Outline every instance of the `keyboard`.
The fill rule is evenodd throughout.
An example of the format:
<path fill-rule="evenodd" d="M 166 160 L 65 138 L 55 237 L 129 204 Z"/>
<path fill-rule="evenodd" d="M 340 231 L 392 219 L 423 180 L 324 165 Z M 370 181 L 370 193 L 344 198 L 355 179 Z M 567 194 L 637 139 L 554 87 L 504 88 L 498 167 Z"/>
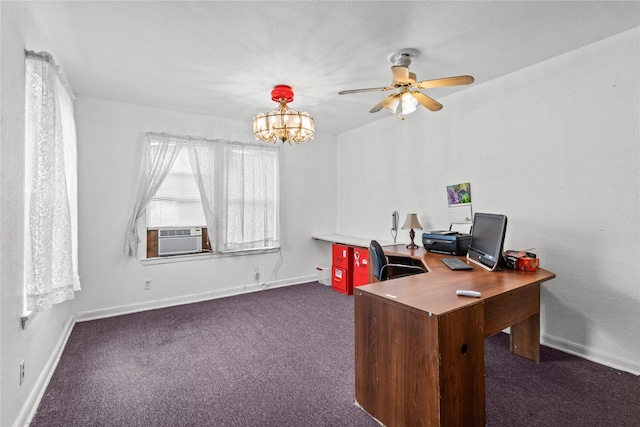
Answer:
<path fill-rule="evenodd" d="M 474 268 L 459 258 L 448 257 L 446 258 L 442 258 L 440 259 L 446 266 L 452 270 L 471 270 Z"/>

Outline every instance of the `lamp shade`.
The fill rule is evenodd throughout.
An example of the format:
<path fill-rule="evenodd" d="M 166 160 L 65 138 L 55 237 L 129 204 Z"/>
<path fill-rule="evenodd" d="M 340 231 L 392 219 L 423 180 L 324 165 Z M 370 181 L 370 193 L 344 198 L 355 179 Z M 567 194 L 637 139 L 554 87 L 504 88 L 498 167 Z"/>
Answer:
<path fill-rule="evenodd" d="M 408 213 L 404 224 L 401 229 L 422 229 L 422 227 L 418 220 L 417 215 L 416 213 Z"/>
<path fill-rule="evenodd" d="M 406 115 L 416 111 L 418 105 L 418 101 L 412 93 L 414 92 L 406 91 L 403 93 L 395 94 L 391 95 L 384 100 L 383 101 L 383 107 L 395 114 L 398 114 L 398 118 L 404 120 L 403 115 Z"/>
<path fill-rule="evenodd" d="M 407 92 L 401 96 L 401 103 L 402 109 L 401 114 L 409 114 L 415 111 L 419 102 L 417 100 L 411 93 Z"/>
<path fill-rule="evenodd" d="M 389 99 L 389 101 L 383 107 L 387 109 L 391 112 L 395 114 L 397 110 L 398 106 L 400 102 L 397 96 L 394 97 Z"/>
<path fill-rule="evenodd" d="M 288 108 L 287 102 L 292 102 L 294 94 L 290 86 L 284 85 L 276 85 L 271 93 L 273 101 L 279 102 L 279 106 L 273 111 L 266 113 L 261 113 L 254 117 L 253 122 L 253 131 L 255 139 L 273 143 L 279 141 L 283 142 L 287 141 L 291 144 L 295 143 L 300 144 L 314 138 L 315 133 L 314 126 L 314 120 L 307 112 L 301 112 Z"/>

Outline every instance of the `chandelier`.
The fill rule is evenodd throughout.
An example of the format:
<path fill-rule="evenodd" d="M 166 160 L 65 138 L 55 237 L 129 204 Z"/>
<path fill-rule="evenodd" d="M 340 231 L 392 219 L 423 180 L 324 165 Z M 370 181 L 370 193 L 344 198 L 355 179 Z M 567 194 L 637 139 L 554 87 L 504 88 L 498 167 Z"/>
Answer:
<path fill-rule="evenodd" d="M 274 143 L 278 141 L 301 144 L 314 137 L 315 133 L 314 126 L 314 120 L 307 112 L 299 112 L 287 107 L 287 102 L 292 102 L 294 94 L 290 86 L 284 85 L 277 85 L 271 92 L 272 100 L 278 102 L 279 106 L 274 110 L 267 113 L 261 113 L 253 118 L 253 131 L 255 139 L 267 142 Z"/>

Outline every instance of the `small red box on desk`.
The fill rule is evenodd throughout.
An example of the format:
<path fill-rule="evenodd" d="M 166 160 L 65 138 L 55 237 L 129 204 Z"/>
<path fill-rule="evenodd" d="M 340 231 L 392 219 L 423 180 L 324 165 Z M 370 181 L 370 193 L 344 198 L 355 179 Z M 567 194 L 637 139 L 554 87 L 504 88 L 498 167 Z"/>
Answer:
<path fill-rule="evenodd" d="M 504 257 L 507 268 L 516 270 L 527 271 L 536 271 L 540 264 L 539 260 L 536 256 L 536 254 L 524 251 L 508 250 L 504 252 Z"/>

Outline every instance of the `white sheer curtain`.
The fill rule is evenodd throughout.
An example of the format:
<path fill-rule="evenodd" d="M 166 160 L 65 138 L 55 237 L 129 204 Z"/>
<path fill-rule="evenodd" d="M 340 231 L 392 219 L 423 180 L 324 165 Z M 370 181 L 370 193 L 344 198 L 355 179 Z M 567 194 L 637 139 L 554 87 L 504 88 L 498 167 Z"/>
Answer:
<path fill-rule="evenodd" d="M 217 168 L 215 163 L 219 156 L 216 156 L 216 146 L 214 141 L 191 141 L 187 144 L 190 162 L 194 178 L 198 186 L 203 208 L 208 234 L 209 242 L 213 251 L 217 252 L 221 250 L 221 241 L 219 233 L 215 232 L 219 229 L 216 211 L 218 207 L 222 205 L 222 200 L 215 195 L 221 194 L 217 187 L 219 180 L 216 175 Z"/>
<path fill-rule="evenodd" d="M 261 145 L 244 145 L 228 143 L 224 147 L 224 164 L 223 197 L 226 202 L 223 206 L 222 216 L 224 249 L 228 251 L 275 247 L 279 246 L 279 226 L 278 222 L 279 198 L 278 150 L 271 146 Z"/>
<path fill-rule="evenodd" d="M 200 191 L 211 245 L 214 252 L 237 251 L 261 248 L 279 247 L 278 216 L 278 168 L 278 149 L 272 146 L 258 145 L 221 140 L 192 140 L 186 143 L 189 148 L 192 170 Z"/>
<path fill-rule="evenodd" d="M 136 224 L 137 220 L 144 212 L 149 202 L 156 192 L 170 170 L 178 154 L 184 143 L 183 139 L 167 135 L 149 133 L 145 135 L 147 140 L 144 150 L 143 163 L 141 169 L 140 185 L 138 194 L 131 217 L 127 226 L 125 241 L 125 252 L 132 256 L 137 256 L 138 236 Z"/>
<path fill-rule="evenodd" d="M 199 191 L 210 241 L 213 252 L 236 251 L 278 247 L 280 243 L 278 218 L 279 200 L 279 168 L 277 147 L 191 137 L 148 133 L 146 163 L 149 167 L 138 196 L 135 208 L 127 228 L 126 251 L 132 256 L 136 256 L 138 240 L 135 222 L 142 214 L 169 171 L 182 146 L 188 149 L 191 168 Z"/>
<path fill-rule="evenodd" d="M 26 51 L 25 67 L 25 221 L 24 270 L 26 311 L 44 311 L 59 303 L 74 298 L 74 292 L 81 289 L 78 271 L 77 150 L 77 139 L 73 108 L 74 96 L 61 70 L 48 53 Z"/>

